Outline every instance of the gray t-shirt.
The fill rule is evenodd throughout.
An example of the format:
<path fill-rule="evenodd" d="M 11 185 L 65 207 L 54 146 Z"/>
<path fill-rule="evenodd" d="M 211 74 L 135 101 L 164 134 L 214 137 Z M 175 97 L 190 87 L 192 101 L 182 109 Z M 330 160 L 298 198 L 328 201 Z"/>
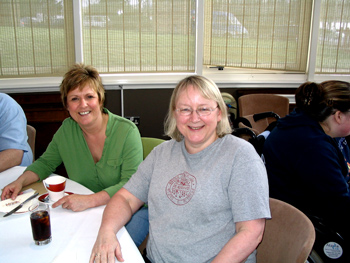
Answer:
<path fill-rule="evenodd" d="M 178 142 L 174 140 L 167 141 L 156 147 L 140 165 L 138 170 L 123 187 L 138 198 L 148 204 L 150 228 L 147 250 L 147 255 L 152 262 L 181 263 L 211 262 L 224 246 L 235 234 L 235 222 L 251 220 L 261 218 L 270 218 L 269 200 L 267 174 L 263 163 L 251 144 L 230 134 L 218 139 L 204 150 L 195 154 L 189 154 L 185 148 L 184 141 Z M 255 262 L 255 252 L 248 258 L 247 262 Z"/>

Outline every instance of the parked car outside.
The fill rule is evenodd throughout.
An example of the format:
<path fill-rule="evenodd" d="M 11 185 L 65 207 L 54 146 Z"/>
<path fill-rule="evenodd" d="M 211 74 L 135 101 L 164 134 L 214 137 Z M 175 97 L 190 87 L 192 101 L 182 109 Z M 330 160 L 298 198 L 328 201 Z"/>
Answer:
<path fill-rule="evenodd" d="M 106 27 L 107 23 L 107 21 L 109 22 L 110 20 L 108 16 L 100 15 L 94 15 L 90 16 L 84 16 L 83 22 L 83 26 L 100 27 Z"/>
<path fill-rule="evenodd" d="M 213 13 L 212 28 L 212 34 L 218 36 L 226 36 L 226 35 L 234 37 L 247 37 L 248 35 L 248 31 L 240 22 L 235 16 L 234 14 L 222 11 L 214 11 Z"/>

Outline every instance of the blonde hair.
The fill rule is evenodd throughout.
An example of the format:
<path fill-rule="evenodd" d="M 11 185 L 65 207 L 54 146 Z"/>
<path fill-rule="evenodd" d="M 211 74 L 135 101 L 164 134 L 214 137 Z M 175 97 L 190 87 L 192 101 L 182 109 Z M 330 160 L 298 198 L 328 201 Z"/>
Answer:
<path fill-rule="evenodd" d="M 70 91 L 77 88 L 82 89 L 88 84 L 98 95 L 99 101 L 101 104 L 101 111 L 102 111 L 105 99 L 105 90 L 102 83 L 99 73 L 94 67 L 81 63 L 73 65 L 70 69 L 65 75 L 60 86 L 61 99 L 63 104 L 66 109 L 67 107 L 67 96 Z"/>
<path fill-rule="evenodd" d="M 218 104 L 218 108 L 221 112 L 222 116 L 221 120 L 217 123 L 216 132 L 219 138 L 232 133 L 232 130 L 228 118 L 227 107 L 222 97 L 219 89 L 216 84 L 212 81 L 202 76 L 189 76 L 179 82 L 173 92 L 171 98 L 167 115 L 164 126 L 165 128 L 165 135 L 166 135 L 178 141 L 182 140 L 183 136 L 179 131 L 176 125 L 176 120 L 175 116 L 176 104 L 180 93 L 185 90 L 191 85 L 200 92 L 203 97 L 207 99 L 214 100 Z"/>

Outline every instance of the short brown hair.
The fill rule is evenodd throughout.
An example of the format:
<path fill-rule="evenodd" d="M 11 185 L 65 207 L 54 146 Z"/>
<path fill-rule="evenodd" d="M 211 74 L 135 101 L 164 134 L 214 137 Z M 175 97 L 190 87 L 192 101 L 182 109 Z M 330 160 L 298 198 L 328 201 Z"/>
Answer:
<path fill-rule="evenodd" d="M 98 71 L 94 67 L 87 65 L 82 64 L 84 63 L 80 63 L 72 66 L 68 72 L 65 75 L 60 86 L 61 99 L 63 104 L 66 109 L 67 107 L 67 96 L 70 91 L 77 88 L 82 89 L 87 85 L 91 85 L 89 86 L 98 94 L 99 100 L 101 104 L 101 109 L 102 111 L 105 99 L 105 90 L 103 86 L 101 78 Z"/>

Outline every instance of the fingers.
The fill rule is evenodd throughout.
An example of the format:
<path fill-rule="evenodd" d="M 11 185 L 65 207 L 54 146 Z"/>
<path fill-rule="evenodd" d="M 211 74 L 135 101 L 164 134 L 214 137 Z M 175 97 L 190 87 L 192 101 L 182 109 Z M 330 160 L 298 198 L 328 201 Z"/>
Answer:
<path fill-rule="evenodd" d="M 109 253 L 101 253 L 97 252 L 97 253 L 92 252 L 89 263 L 114 263 L 115 261 L 115 257 L 113 252 Z M 124 262 L 124 261 L 121 257 L 121 260 L 117 258 L 120 262 Z"/>
<path fill-rule="evenodd" d="M 97 263 L 102 262 L 101 259 L 101 254 L 99 253 L 92 253 L 90 257 L 90 259 L 89 263 Z"/>
<path fill-rule="evenodd" d="M 94 263 L 95 261 L 95 257 L 97 257 L 97 254 L 92 251 L 90 258 L 89 263 Z"/>
<path fill-rule="evenodd" d="M 21 189 L 17 189 L 17 187 L 8 185 L 8 186 L 5 187 L 2 192 L 1 196 L 1 200 L 3 200 L 11 198 L 13 200 L 15 200 L 18 195 L 18 193 L 19 193 Z"/>
<path fill-rule="evenodd" d="M 117 260 L 120 262 L 124 262 L 124 260 L 121 255 L 120 253 L 120 256 L 115 256 L 114 253 L 105 253 L 99 254 L 101 253 L 92 253 L 90 257 L 90 263 L 114 263 L 115 261 L 115 257 L 117 257 Z"/>
<path fill-rule="evenodd" d="M 58 200 L 58 201 L 53 204 L 52 203 L 52 208 L 55 208 L 65 203 L 65 197 L 62 198 Z"/>
<path fill-rule="evenodd" d="M 120 244 L 116 237 L 115 233 L 110 232 L 105 235 L 99 235 L 93 248 L 90 258 L 90 263 L 113 263 L 115 262 L 115 258 L 117 258 L 119 262 L 124 262 L 121 252 Z"/>
<path fill-rule="evenodd" d="M 1 200 L 3 200 L 7 199 L 8 194 L 5 192 L 5 189 L 2 189 Z"/>
<path fill-rule="evenodd" d="M 124 259 L 123 259 L 120 246 L 119 245 L 116 249 L 115 254 L 115 256 L 119 262 L 124 262 Z M 113 254 L 113 258 L 114 260 L 114 256 Z"/>
<path fill-rule="evenodd" d="M 56 202 L 52 205 L 52 208 L 55 208 L 61 205 L 63 209 L 67 209 L 77 212 L 83 211 L 89 208 L 89 204 L 87 201 L 87 200 L 86 196 L 73 194 L 73 195 L 66 196 L 62 198 Z"/>
<path fill-rule="evenodd" d="M 64 197 L 60 199 L 52 205 L 52 208 L 55 208 L 61 205 L 63 209 L 69 209 L 74 211 L 74 202 L 70 200 L 68 196 L 66 197 Z"/>

